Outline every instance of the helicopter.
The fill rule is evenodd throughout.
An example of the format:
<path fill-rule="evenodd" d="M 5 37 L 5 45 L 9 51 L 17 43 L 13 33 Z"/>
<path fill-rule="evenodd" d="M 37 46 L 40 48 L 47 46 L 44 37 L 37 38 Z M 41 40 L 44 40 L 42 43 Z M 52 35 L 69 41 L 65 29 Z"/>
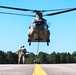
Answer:
<path fill-rule="evenodd" d="M 49 27 L 46 21 L 47 20 L 42 17 L 42 13 L 40 11 L 36 11 L 36 16 L 34 20 L 32 22 L 29 28 L 28 35 L 28 41 L 30 46 L 31 44 L 31 42 L 47 42 L 47 45 L 49 45 L 50 39 L 50 30 L 49 32 L 48 27 Z"/>
<path fill-rule="evenodd" d="M 35 20 L 30 24 L 28 32 L 28 37 L 29 47 L 31 44 L 31 42 L 47 42 L 47 46 L 49 46 L 50 40 L 50 32 L 48 28 L 49 28 L 48 23 L 47 25 L 47 20 L 42 17 L 45 16 L 51 16 L 64 13 L 76 10 L 76 8 L 69 8 L 61 9 L 47 10 L 35 10 L 27 9 L 19 8 L 4 6 L 0 6 L 0 8 L 10 9 L 14 10 L 27 11 L 31 11 L 35 13 L 35 15 L 30 15 L 20 14 L 5 12 L 0 12 L 0 13 L 4 14 L 17 15 L 26 16 L 35 17 Z M 45 12 L 52 12 L 50 11 L 54 11 L 54 12 L 47 14 L 42 14 Z"/>

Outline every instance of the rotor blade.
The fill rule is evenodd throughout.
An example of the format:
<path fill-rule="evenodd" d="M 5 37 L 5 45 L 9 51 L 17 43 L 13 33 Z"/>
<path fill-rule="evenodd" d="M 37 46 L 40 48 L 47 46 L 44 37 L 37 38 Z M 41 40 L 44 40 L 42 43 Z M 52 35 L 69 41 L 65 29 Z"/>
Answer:
<path fill-rule="evenodd" d="M 0 8 L 12 9 L 15 10 L 26 11 L 35 11 L 33 10 L 28 9 L 18 8 L 12 7 L 4 6 L 0 6 Z"/>
<path fill-rule="evenodd" d="M 56 11 L 67 10 L 72 8 L 66 8 L 64 9 L 57 9 L 47 10 L 43 10 L 40 12 L 45 12 L 52 11 Z"/>
<path fill-rule="evenodd" d="M 59 14 L 68 12 L 76 10 L 76 8 L 73 8 L 66 10 L 53 13 L 44 15 L 45 16 L 51 16 Z"/>
<path fill-rule="evenodd" d="M 1 14 L 5 14 L 14 15 L 23 16 L 27 16 L 36 17 L 33 15 L 28 15 L 22 14 L 12 13 L 4 12 L 0 12 Z"/>

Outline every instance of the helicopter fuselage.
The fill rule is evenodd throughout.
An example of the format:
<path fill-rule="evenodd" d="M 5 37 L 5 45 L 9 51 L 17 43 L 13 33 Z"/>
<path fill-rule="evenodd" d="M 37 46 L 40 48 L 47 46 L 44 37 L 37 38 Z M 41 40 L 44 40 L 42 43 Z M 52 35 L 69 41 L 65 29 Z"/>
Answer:
<path fill-rule="evenodd" d="M 50 33 L 47 27 L 47 24 L 43 23 L 43 21 L 33 21 L 30 26 L 29 32 L 28 33 L 28 37 L 30 42 L 47 42 L 49 39 Z"/>

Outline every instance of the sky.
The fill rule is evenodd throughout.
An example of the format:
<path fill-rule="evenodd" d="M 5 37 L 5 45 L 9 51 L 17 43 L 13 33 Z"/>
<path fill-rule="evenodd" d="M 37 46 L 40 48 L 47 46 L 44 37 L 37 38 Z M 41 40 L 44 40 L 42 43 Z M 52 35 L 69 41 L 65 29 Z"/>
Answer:
<path fill-rule="evenodd" d="M 57 15 L 52 16 L 44 17 L 48 22 L 50 25 L 49 29 L 51 34 L 50 37 L 50 43 L 48 47 L 47 44 L 46 42 L 40 42 L 39 50 L 38 52 L 42 51 L 43 52 L 50 53 L 54 51 L 57 52 L 68 52 L 72 53 L 72 52 L 76 51 L 76 11 L 73 11 L 69 12 Z M 28 29 L 31 22 L 34 18 L 33 17 L 23 16 L 10 15 L 2 14 L 0 13 L 0 50 L 1 50 L 5 52 L 9 51 L 16 52 L 20 47 L 20 46 L 24 45 L 27 50 L 27 51 L 32 52 L 36 54 L 37 54 L 38 42 L 33 43 L 32 42 L 30 47 L 28 41 L 27 43 L 28 37 Z M 6 6 L 20 8 L 30 9 L 37 10 L 50 10 L 57 9 L 72 8 L 76 8 L 76 0 L 0 0 L 0 6 Z M 26 14 L 31 15 L 36 13 L 25 11 L 19 11 L 6 9 L 0 8 L 0 12 L 14 12 L 12 13 Z M 47 14 L 48 14 L 52 12 L 47 12 Z"/>

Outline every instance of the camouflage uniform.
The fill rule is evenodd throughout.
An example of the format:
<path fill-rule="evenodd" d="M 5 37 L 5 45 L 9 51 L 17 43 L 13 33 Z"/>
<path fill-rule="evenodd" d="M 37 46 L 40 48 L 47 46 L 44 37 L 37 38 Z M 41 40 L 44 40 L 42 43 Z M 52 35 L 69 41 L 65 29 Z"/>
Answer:
<path fill-rule="evenodd" d="M 18 64 L 22 63 L 25 64 L 25 53 L 28 51 L 23 47 L 25 46 L 21 46 L 19 50 L 17 51 L 18 53 Z"/>

